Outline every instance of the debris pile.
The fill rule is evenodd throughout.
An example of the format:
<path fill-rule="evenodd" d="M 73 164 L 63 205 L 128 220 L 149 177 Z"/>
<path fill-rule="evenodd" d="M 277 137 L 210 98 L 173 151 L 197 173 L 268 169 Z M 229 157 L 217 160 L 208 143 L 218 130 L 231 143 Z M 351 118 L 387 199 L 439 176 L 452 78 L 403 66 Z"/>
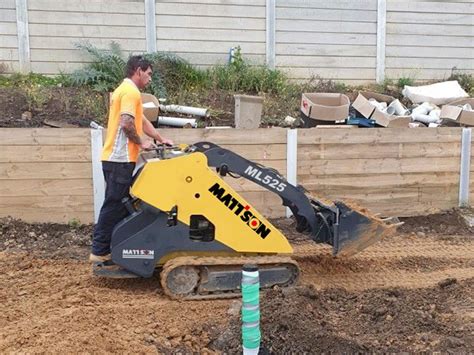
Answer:
<path fill-rule="evenodd" d="M 468 94 L 463 90 L 457 81 L 448 81 L 435 84 L 415 87 L 405 86 L 402 93 L 412 105 L 408 108 L 399 100 L 391 96 L 367 91 L 360 91 L 351 105 L 346 95 L 321 93 L 303 93 L 300 107 L 302 123 L 304 128 L 327 125 L 338 125 L 348 127 L 380 127 L 397 128 L 410 127 L 468 126 L 474 126 L 474 98 L 470 98 Z"/>

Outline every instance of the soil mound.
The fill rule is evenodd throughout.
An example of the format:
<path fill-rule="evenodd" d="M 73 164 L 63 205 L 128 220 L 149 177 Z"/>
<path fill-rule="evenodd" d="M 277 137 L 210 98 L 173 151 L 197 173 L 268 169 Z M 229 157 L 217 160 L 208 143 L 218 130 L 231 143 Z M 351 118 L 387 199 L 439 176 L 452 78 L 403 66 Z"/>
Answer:
<path fill-rule="evenodd" d="M 340 289 L 334 289 L 319 291 L 310 285 L 288 290 L 278 289 L 272 290 L 263 295 L 261 301 L 261 315 L 262 345 L 270 354 L 293 353 L 300 353 L 417 352 L 423 351 L 464 353 L 472 350 L 474 346 L 473 326 L 463 325 L 462 320 L 470 315 L 465 310 L 474 311 L 474 301 L 472 297 L 474 289 L 474 278 L 460 282 L 455 279 L 448 279 L 431 288 L 414 290 L 392 288 L 386 289 L 374 289 L 359 293 L 353 293 Z M 235 316 L 231 321 L 229 326 L 218 338 L 213 345 L 220 350 L 230 353 L 241 353 L 240 324 L 239 316 Z"/>
<path fill-rule="evenodd" d="M 51 258 L 56 258 L 65 257 L 75 259 L 82 259 L 88 254 L 93 229 L 92 225 L 73 225 L 50 223 L 44 223 L 30 224 L 20 220 L 9 217 L 4 218 L 0 218 L 0 250 L 13 252 L 24 251 L 30 251 L 39 256 Z"/>

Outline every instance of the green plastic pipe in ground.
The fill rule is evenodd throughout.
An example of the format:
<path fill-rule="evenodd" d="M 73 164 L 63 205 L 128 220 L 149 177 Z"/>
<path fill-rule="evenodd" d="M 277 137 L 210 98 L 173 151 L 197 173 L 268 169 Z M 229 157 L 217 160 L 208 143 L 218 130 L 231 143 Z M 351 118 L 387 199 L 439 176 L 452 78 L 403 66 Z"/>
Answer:
<path fill-rule="evenodd" d="M 244 355 L 255 355 L 259 353 L 261 337 L 260 326 L 259 291 L 259 276 L 258 267 L 255 265 L 244 265 L 242 272 L 242 280 L 241 284 L 242 292 L 242 330 L 243 352 Z"/>

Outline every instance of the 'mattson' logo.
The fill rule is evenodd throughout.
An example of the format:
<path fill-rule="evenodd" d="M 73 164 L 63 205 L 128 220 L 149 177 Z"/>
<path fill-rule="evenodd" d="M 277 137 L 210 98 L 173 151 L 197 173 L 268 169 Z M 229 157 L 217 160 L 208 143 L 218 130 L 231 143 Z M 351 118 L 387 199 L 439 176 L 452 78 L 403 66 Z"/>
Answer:
<path fill-rule="evenodd" d="M 264 240 L 269 234 L 271 230 L 266 225 L 253 215 L 253 214 L 250 210 L 250 206 L 246 205 L 242 205 L 238 200 L 229 193 L 226 193 L 225 188 L 221 187 L 217 182 L 214 185 L 210 187 L 209 191 L 230 210 L 236 215 L 261 237 Z"/>

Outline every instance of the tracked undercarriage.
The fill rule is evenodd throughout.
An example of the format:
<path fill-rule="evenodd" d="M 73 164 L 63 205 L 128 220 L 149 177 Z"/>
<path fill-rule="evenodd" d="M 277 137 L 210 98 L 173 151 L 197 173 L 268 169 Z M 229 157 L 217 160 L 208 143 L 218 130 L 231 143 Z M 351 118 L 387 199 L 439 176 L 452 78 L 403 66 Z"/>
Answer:
<path fill-rule="evenodd" d="M 285 287 L 294 285 L 298 279 L 299 271 L 297 263 L 289 257 L 275 256 L 261 256 L 247 257 L 179 257 L 171 260 L 165 264 L 161 272 L 161 283 L 165 294 L 172 298 L 191 300 L 203 299 L 232 298 L 240 295 L 241 273 L 243 264 L 255 264 L 259 266 L 260 284 L 261 289 L 270 288 L 274 286 Z"/>

